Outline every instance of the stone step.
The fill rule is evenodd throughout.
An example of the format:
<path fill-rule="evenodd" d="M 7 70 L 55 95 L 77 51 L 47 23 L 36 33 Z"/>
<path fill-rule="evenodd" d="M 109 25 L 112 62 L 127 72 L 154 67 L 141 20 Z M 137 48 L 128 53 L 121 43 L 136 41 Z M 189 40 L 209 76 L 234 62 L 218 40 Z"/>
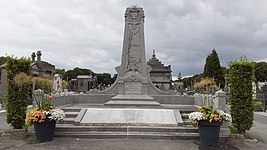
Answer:
<path fill-rule="evenodd" d="M 189 119 L 189 114 L 185 113 L 181 113 L 182 120 L 183 119 Z"/>
<path fill-rule="evenodd" d="M 77 126 L 65 124 L 57 124 L 56 128 L 56 132 L 148 132 L 167 133 L 198 133 L 199 131 L 197 127 L 193 127 L 190 125 L 181 126 L 177 127 L 158 127 L 138 126 Z M 220 132 L 221 133 L 225 134 L 229 134 L 229 129 L 224 127 L 221 127 Z"/>
<path fill-rule="evenodd" d="M 169 132 L 169 133 L 173 132 L 177 133 L 179 132 L 190 133 L 198 133 L 198 128 L 192 127 L 182 127 L 184 126 L 178 127 L 156 127 L 138 126 L 73 126 L 61 125 L 57 125 L 56 130 L 58 132 L 108 132 L 106 131 L 111 132 Z"/>
<path fill-rule="evenodd" d="M 56 131 L 55 136 L 56 137 L 62 137 L 81 138 L 100 139 L 118 139 L 129 138 L 144 139 L 148 139 L 175 140 L 189 140 L 198 139 L 199 137 L 198 133 L 171 133 L 173 134 L 167 133 L 147 133 L 133 132 L 129 133 L 125 132 L 103 132 L 99 133 L 85 132 L 75 132 L 61 133 L 57 133 Z"/>
<path fill-rule="evenodd" d="M 183 124 L 186 125 L 191 125 L 191 122 L 189 120 L 185 119 L 185 121 L 183 118 Z"/>
<path fill-rule="evenodd" d="M 137 132 L 94 132 L 67 132 L 61 133 L 56 132 L 55 135 L 56 137 L 75 138 L 81 138 L 100 139 L 120 139 L 127 138 L 146 139 L 151 139 L 170 140 L 198 140 L 199 138 L 199 134 L 197 133 L 180 133 L 182 132 L 174 133 L 165 133 L 151 132 L 147 133 Z M 228 137 L 228 135 L 224 134 L 220 134 L 220 141 L 225 140 L 223 141 L 227 141 Z"/>
<path fill-rule="evenodd" d="M 160 104 L 158 102 L 154 101 L 148 101 L 132 100 L 113 100 L 106 102 L 105 105 L 109 105 L 124 106 L 159 106 L 160 108 Z"/>
<path fill-rule="evenodd" d="M 180 113 L 183 114 L 188 114 L 192 112 L 194 112 L 194 110 L 180 110 Z"/>
<path fill-rule="evenodd" d="M 67 108 L 61 108 L 65 113 L 68 112 L 80 112 L 81 108 L 71 108 L 65 107 Z"/>
<path fill-rule="evenodd" d="M 72 112 L 68 111 L 70 112 L 65 112 L 66 118 L 76 118 L 78 116 L 79 112 Z"/>
<path fill-rule="evenodd" d="M 75 118 L 63 118 L 65 119 L 57 124 L 74 124 Z"/>

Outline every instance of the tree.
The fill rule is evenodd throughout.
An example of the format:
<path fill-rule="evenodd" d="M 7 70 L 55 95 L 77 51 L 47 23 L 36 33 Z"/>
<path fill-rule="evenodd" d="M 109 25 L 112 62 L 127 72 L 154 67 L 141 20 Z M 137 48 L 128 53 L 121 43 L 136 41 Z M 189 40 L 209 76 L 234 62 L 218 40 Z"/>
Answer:
<path fill-rule="evenodd" d="M 105 86 L 112 84 L 112 81 L 111 74 L 107 73 L 102 73 L 104 74 L 99 73 L 97 75 L 96 73 L 98 84 L 107 85 Z"/>
<path fill-rule="evenodd" d="M 55 74 L 59 74 L 63 76 L 64 76 L 66 72 L 65 73 L 65 69 L 55 69 L 54 75 Z"/>
<path fill-rule="evenodd" d="M 0 65 L 4 64 L 6 62 L 7 58 L 8 57 L 5 57 L 1 56 L 0 59 Z"/>
<path fill-rule="evenodd" d="M 94 72 L 89 69 L 86 69 L 77 67 L 72 70 L 68 70 L 63 76 L 63 79 L 67 81 L 72 80 L 70 79 L 74 79 L 79 75 L 90 75 L 94 76 Z"/>
<path fill-rule="evenodd" d="M 192 77 L 184 78 L 183 77 L 182 81 L 185 88 L 189 87 L 193 87 L 194 83 L 199 82 L 200 82 L 202 77 L 203 77 L 203 74 L 197 74 Z"/>
<path fill-rule="evenodd" d="M 220 63 L 218 55 L 215 49 L 213 49 L 211 54 L 208 55 L 206 59 L 206 62 L 204 67 L 204 71 L 203 73 L 204 77 L 207 77 L 214 78 L 215 81 L 218 87 L 219 85 L 221 89 L 222 88 L 223 88 L 225 83 L 224 82 L 224 75 L 221 65 L 220 67 Z"/>
<path fill-rule="evenodd" d="M 240 61 L 230 62 L 229 65 L 230 69 L 229 70 L 229 80 L 231 99 L 230 101 L 231 105 L 232 125 L 237 129 L 239 134 L 245 134 L 246 130 L 248 130 L 252 127 L 253 123 L 253 115 L 252 96 L 253 92 L 252 91 L 252 83 L 254 79 L 254 63 L 249 61 L 248 61 L 246 57 L 241 57 Z"/>
<path fill-rule="evenodd" d="M 267 63 L 265 62 L 259 62 L 255 64 L 255 73 L 256 81 L 264 82 L 267 81 Z"/>
<path fill-rule="evenodd" d="M 194 83 L 194 86 L 197 92 L 208 94 L 212 93 L 214 94 L 217 89 L 218 91 L 218 86 L 217 88 L 216 83 L 213 78 L 205 77 L 207 78 L 202 78 L 201 81 L 197 82 Z"/>
<path fill-rule="evenodd" d="M 116 81 L 118 74 L 114 74 L 114 75 L 111 80 L 111 84 L 112 84 Z"/>

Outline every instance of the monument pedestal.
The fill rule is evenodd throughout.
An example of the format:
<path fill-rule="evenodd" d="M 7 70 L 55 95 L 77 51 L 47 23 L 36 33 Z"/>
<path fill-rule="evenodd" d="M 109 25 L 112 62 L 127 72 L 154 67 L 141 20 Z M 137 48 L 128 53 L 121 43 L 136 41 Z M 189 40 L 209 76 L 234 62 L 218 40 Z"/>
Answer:
<path fill-rule="evenodd" d="M 159 103 L 155 101 L 154 100 L 151 96 L 147 95 L 131 95 L 129 94 L 125 95 L 119 94 L 114 97 L 109 101 L 104 104 L 107 105 L 118 105 L 129 106 L 127 105 L 132 106 L 160 106 L 160 103 Z"/>

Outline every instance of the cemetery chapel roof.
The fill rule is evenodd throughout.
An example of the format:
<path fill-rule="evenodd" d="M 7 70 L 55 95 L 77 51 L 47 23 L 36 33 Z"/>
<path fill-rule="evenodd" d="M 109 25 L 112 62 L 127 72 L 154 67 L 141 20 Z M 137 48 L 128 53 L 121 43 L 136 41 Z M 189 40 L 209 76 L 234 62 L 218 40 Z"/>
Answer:
<path fill-rule="evenodd" d="M 165 66 L 164 67 L 164 63 L 163 65 L 160 60 L 156 58 L 155 51 L 156 50 L 153 50 L 153 54 L 151 60 L 150 58 L 148 62 L 147 63 L 147 64 L 152 67 L 152 71 L 150 72 L 172 72 L 171 69 L 171 65 Z"/>

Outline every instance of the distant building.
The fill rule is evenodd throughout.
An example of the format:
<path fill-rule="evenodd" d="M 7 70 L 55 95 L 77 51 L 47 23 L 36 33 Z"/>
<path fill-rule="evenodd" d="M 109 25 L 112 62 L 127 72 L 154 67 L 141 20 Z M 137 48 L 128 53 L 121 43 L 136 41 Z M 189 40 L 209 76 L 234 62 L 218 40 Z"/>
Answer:
<path fill-rule="evenodd" d="M 32 67 L 32 72 L 33 76 L 41 76 L 45 74 L 53 75 L 55 71 L 55 65 L 53 65 L 45 61 L 42 61 L 41 58 L 41 51 L 37 51 L 36 55 L 34 51 L 31 56 L 32 60 L 31 69 Z M 35 61 L 36 56 L 37 53 L 37 61 L 36 59 Z"/>
<path fill-rule="evenodd" d="M 150 77 L 152 81 L 152 82 L 155 86 L 161 90 L 166 91 L 171 90 L 172 86 L 172 76 L 171 65 L 165 66 L 156 58 L 155 54 L 155 50 L 153 50 L 153 54 L 152 57 L 147 63 L 151 68 L 152 66 L 152 71 L 150 73 Z"/>
<path fill-rule="evenodd" d="M 32 75 L 37 77 L 40 76 L 45 75 L 43 74 L 48 74 L 52 76 L 55 71 L 55 66 L 47 62 L 41 60 L 41 51 L 37 51 L 36 55 L 34 51 L 31 56 L 32 60 L 31 66 L 32 70 Z M 6 64 L 3 64 L 1 67 L 1 79 L 0 96 L 1 96 L 5 95 L 7 91 L 6 87 L 7 73 L 6 68 Z M 36 56 L 37 53 L 37 61 L 36 59 L 35 61 Z"/>
<path fill-rule="evenodd" d="M 97 80 L 96 76 L 93 77 L 92 75 L 78 75 L 76 79 L 72 79 L 69 81 L 69 85 L 70 91 L 79 92 L 84 92 L 84 93 L 91 90 L 91 89 L 96 88 L 96 84 Z"/>
<path fill-rule="evenodd" d="M 173 80 L 173 84 L 172 87 L 173 85 L 173 90 L 175 90 L 181 94 L 183 94 L 184 90 L 184 86 L 182 81 L 178 80 L 174 81 Z"/>

